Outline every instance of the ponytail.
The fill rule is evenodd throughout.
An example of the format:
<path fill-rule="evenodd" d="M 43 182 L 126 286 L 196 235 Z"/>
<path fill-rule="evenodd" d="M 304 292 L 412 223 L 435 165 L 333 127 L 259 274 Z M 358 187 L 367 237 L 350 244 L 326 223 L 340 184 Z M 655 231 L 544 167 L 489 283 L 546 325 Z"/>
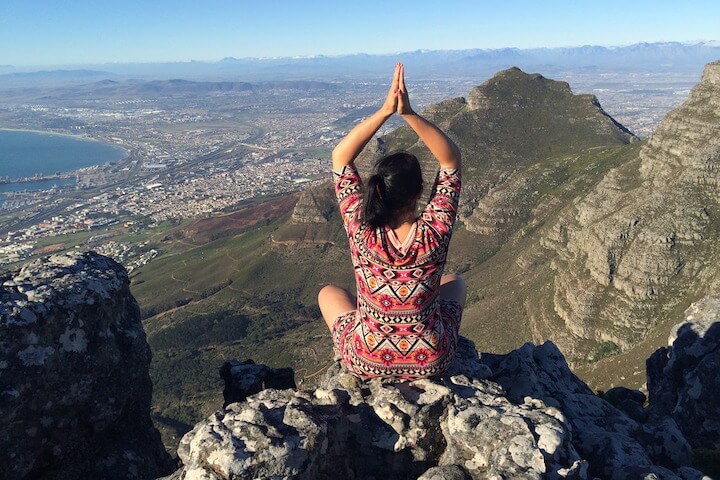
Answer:
<path fill-rule="evenodd" d="M 415 207 L 415 203 L 422 191 L 423 183 L 421 168 L 418 159 L 408 152 L 401 151 L 389 155 L 379 160 L 375 165 L 375 173 L 368 179 L 364 196 L 365 200 L 362 212 L 363 221 L 373 229 L 390 224 L 399 214 Z"/>
<path fill-rule="evenodd" d="M 390 213 L 384 197 L 387 193 L 387 189 L 383 180 L 383 176 L 377 173 L 371 176 L 368 181 L 363 214 L 364 221 L 370 225 L 373 229 L 388 223 Z"/>

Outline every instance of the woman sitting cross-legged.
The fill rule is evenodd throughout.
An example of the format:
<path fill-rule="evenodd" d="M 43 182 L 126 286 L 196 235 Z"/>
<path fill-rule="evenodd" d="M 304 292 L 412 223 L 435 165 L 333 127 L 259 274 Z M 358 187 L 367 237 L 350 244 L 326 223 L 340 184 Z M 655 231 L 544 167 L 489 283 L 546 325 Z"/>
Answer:
<path fill-rule="evenodd" d="M 459 325 L 466 294 L 464 282 L 457 275 L 442 275 L 457 212 L 460 189 L 460 153 L 454 143 L 438 128 L 411 109 L 404 79 L 404 66 L 398 63 L 386 101 L 380 110 L 359 124 L 337 145 L 332 154 L 335 190 L 347 235 L 356 278 L 357 296 L 330 284 L 319 292 L 318 301 L 324 320 L 331 331 L 335 350 L 341 357 L 342 365 L 357 376 L 408 379 L 427 377 L 443 373 L 453 360 L 457 346 Z M 420 197 L 423 185 L 420 164 L 415 156 L 406 152 L 397 152 L 380 159 L 375 165 L 375 172 L 364 185 L 353 162 L 380 127 L 393 113 L 398 113 L 418 135 L 440 164 L 429 202 L 416 217 L 416 203 Z"/>

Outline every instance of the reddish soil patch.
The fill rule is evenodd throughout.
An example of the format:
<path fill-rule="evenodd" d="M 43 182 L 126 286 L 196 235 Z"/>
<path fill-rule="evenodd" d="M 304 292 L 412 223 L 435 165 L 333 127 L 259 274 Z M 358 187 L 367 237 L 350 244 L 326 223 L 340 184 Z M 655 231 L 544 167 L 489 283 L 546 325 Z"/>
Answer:
<path fill-rule="evenodd" d="M 38 249 L 33 253 L 36 254 L 42 255 L 62 250 L 64 249 L 64 243 L 60 243 L 56 244 L 52 244 Z"/>
<path fill-rule="evenodd" d="M 290 212 L 294 207 L 298 198 L 297 194 L 290 194 L 268 200 L 254 200 L 240 206 L 232 212 L 208 218 L 204 218 L 193 221 L 186 225 L 169 230 L 165 236 L 165 240 L 174 240 L 187 239 L 197 244 L 203 244 L 219 238 L 240 233 L 258 225 L 268 223 Z"/>

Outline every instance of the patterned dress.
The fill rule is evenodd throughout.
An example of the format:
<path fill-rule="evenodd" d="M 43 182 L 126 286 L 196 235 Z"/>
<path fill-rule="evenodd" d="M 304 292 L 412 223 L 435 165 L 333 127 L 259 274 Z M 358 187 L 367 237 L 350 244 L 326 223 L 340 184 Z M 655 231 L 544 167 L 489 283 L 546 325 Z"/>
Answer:
<path fill-rule="evenodd" d="M 429 202 L 415 222 L 404 244 L 388 226 L 373 229 L 359 220 L 363 206 L 361 180 L 355 166 L 351 164 L 334 173 L 335 191 L 348 238 L 357 287 L 357 309 L 338 316 L 332 331 L 334 347 L 345 368 L 360 377 L 384 377 L 404 379 L 423 378 L 443 373 L 449 366 L 455 355 L 462 307 L 456 302 L 438 297 L 440 285 L 457 210 L 461 184 L 459 171 L 455 169 L 441 169 L 436 178 Z"/>

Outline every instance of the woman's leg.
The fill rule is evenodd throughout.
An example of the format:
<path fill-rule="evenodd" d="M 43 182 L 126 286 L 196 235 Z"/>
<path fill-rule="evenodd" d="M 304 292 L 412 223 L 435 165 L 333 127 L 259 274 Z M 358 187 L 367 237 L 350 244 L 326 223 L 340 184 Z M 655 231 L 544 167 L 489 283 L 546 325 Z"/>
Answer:
<path fill-rule="evenodd" d="M 467 289 L 464 280 L 459 276 L 455 274 L 442 275 L 439 296 L 457 302 L 463 307 L 465 305 Z"/>
<path fill-rule="evenodd" d="M 350 311 L 356 309 L 356 296 L 351 294 L 347 290 L 331 285 L 327 285 L 321 289 L 318 295 L 318 304 L 326 324 L 331 332 L 333 325 L 339 315 Z"/>

